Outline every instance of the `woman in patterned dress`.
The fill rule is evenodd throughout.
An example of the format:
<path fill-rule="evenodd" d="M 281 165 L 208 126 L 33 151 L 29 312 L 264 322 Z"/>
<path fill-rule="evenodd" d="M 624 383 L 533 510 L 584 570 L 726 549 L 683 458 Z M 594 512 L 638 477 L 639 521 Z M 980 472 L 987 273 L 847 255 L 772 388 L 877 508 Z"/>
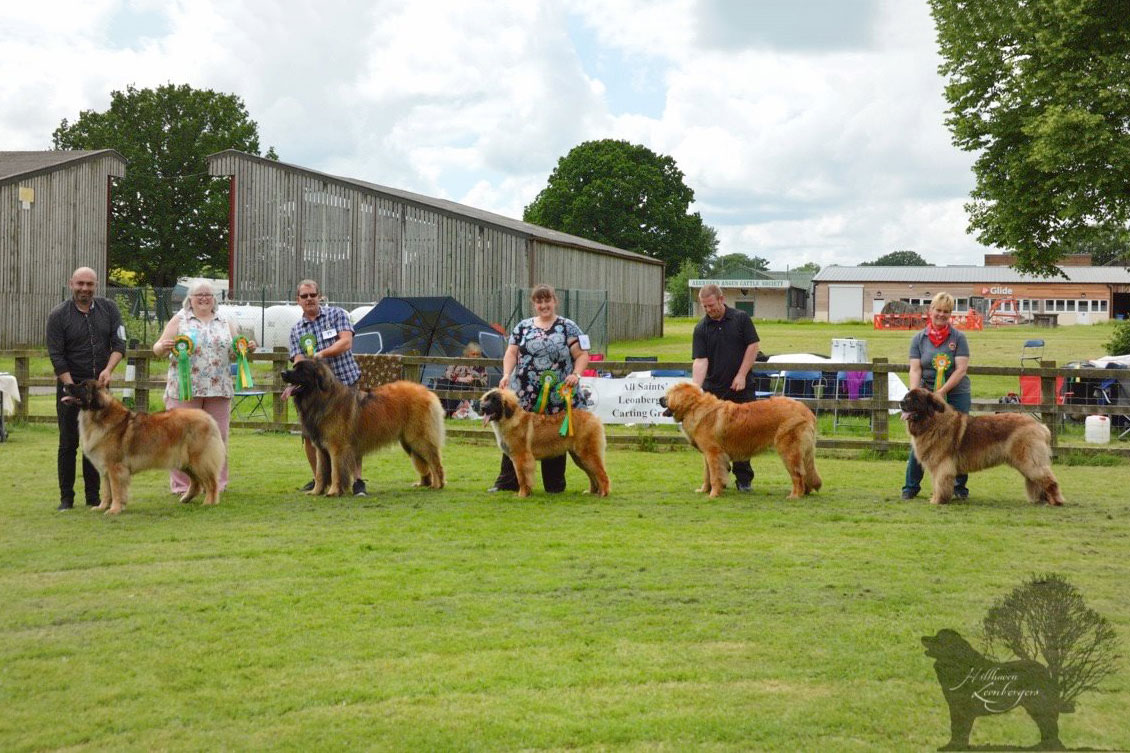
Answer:
<path fill-rule="evenodd" d="M 231 372 L 232 344 L 237 336 L 235 324 L 219 313 L 214 292 L 209 284 L 201 281 L 191 286 L 185 298 L 182 310 L 171 318 L 153 347 L 153 352 L 159 356 L 169 356 L 171 361 L 167 376 L 164 398 L 165 408 L 190 407 L 204 410 L 215 419 L 226 446 L 229 432 L 231 402 L 234 390 Z M 190 357 L 192 400 L 179 401 L 177 358 L 175 351 L 175 337 L 185 334 L 193 339 L 194 349 Z M 173 494 L 183 494 L 189 486 L 189 479 L 183 472 L 175 470 L 170 472 L 170 487 Z M 228 467 L 225 461 L 219 481 L 220 492 L 225 489 L 228 481 Z M 249 344 L 252 352 L 256 346 L 252 340 Z"/>
<path fill-rule="evenodd" d="M 553 287 L 544 284 L 534 287 L 530 295 L 536 315 L 521 321 L 513 328 L 503 360 L 503 374 L 498 387 L 514 389 L 524 410 L 535 412 L 545 381 L 551 383 L 545 413 L 552 414 L 565 410 L 565 403 L 557 389 L 563 383 L 573 388 L 572 400 L 574 409 L 580 406 L 578 385 L 580 375 L 587 366 L 589 359 L 589 341 L 575 322 L 556 315 L 557 298 Z M 557 493 L 566 490 L 565 455 L 541 460 L 542 480 L 547 493 Z M 515 470 L 510 458 L 504 454 L 499 475 L 488 492 L 519 489 Z"/>

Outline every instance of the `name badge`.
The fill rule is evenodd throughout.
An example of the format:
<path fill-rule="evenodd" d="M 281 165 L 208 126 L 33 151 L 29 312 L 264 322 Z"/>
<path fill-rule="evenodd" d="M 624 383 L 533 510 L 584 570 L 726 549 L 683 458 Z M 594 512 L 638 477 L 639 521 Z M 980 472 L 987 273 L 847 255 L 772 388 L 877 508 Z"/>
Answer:
<path fill-rule="evenodd" d="M 336 338 L 338 333 L 336 329 L 331 328 L 324 330 L 321 334 L 322 340 L 328 340 Z"/>
<path fill-rule="evenodd" d="M 584 334 L 579 335 L 579 347 L 583 350 L 590 350 L 590 338 Z"/>

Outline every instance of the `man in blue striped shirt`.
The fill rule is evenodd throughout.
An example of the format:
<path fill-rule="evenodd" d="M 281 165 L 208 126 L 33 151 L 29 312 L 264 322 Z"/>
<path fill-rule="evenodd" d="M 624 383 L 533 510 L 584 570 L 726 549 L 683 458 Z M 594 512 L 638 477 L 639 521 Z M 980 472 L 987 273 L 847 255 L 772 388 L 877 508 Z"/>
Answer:
<path fill-rule="evenodd" d="M 297 300 L 303 311 L 303 315 L 290 331 L 290 356 L 292 361 L 297 362 L 310 357 L 324 360 L 336 377 L 346 386 L 354 386 L 360 378 L 360 368 L 352 353 L 354 328 L 348 314 L 341 308 L 322 305 L 318 283 L 314 280 L 306 279 L 298 283 Z M 366 488 L 361 476 L 361 465 L 359 457 L 353 488 L 354 496 L 366 496 Z M 304 436 L 304 448 L 312 470 L 316 473 L 316 456 L 315 449 L 309 439 Z M 315 486 L 312 479 L 302 490 L 309 491 Z M 304 336 L 309 345 L 313 352 L 309 353 L 303 343 Z"/>

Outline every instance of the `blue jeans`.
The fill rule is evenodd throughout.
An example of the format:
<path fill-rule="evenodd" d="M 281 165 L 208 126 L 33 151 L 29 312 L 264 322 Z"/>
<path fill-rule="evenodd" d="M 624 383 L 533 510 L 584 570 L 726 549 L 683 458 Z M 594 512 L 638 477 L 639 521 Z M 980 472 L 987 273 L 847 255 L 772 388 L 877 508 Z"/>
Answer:
<path fill-rule="evenodd" d="M 916 494 L 920 493 L 921 483 L 924 473 L 924 469 L 917 459 L 912 448 L 908 458 L 905 476 L 905 480 L 902 491 Z M 947 393 L 946 398 L 948 404 L 956 410 L 968 414 L 971 407 L 971 393 L 965 393 L 959 394 Z M 954 482 L 954 496 L 968 495 L 967 482 L 968 474 L 956 475 Z"/>

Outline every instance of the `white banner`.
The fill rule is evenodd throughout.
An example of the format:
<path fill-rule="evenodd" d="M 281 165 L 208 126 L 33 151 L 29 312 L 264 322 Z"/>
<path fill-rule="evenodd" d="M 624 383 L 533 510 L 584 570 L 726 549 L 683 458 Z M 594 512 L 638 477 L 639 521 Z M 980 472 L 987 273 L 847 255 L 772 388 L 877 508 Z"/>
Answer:
<path fill-rule="evenodd" d="M 690 378 L 641 376 L 618 379 L 594 377 L 581 378 L 582 397 L 586 399 L 585 409 L 595 413 L 605 424 L 633 424 L 637 423 L 658 424 L 674 424 L 674 418 L 662 416 L 664 410 L 658 402 L 669 387 L 677 383 L 690 381 Z"/>

